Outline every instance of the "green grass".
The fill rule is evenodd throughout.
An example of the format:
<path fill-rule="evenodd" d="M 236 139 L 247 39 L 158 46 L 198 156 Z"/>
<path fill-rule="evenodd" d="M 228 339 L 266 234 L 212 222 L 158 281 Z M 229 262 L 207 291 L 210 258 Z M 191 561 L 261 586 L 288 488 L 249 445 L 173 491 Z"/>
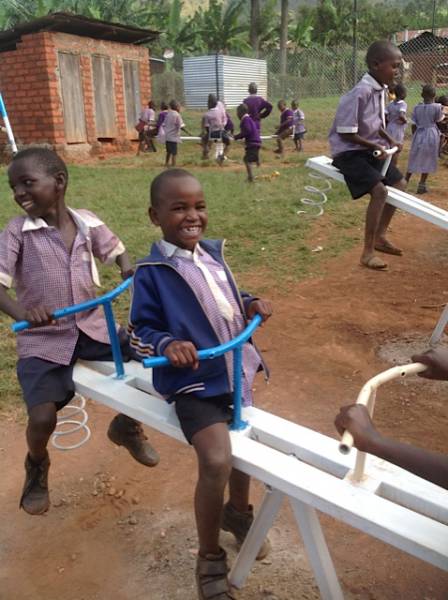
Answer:
<path fill-rule="evenodd" d="M 234 146 L 230 155 L 236 162 L 228 163 L 220 170 L 211 160 L 208 167 L 200 162 L 200 148 L 197 144 L 185 143 L 180 148 L 179 164 L 191 170 L 203 184 L 209 211 L 208 237 L 228 239 L 226 257 L 241 286 L 256 293 L 274 289 L 283 291 L 286 296 L 294 283 L 307 276 L 320 272 L 323 257 L 336 255 L 357 241 L 363 216 L 363 205 L 348 202 L 345 187 L 336 183 L 325 209 L 326 241 L 314 240 L 313 227 L 316 222 L 312 217 L 297 215 L 304 186 L 310 182 L 304 167 L 305 156 L 289 153 L 286 163 L 280 163 L 273 158 L 273 143 L 267 143 L 262 155 L 261 175 L 270 175 L 277 169 L 281 175 L 271 180 L 262 180 L 251 185 L 245 182 L 245 170 L 241 164 L 242 148 Z M 147 215 L 149 182 L 160 170 L 164 157 L 162 152 L 140 156 L 114 156 L 90 165 L 69 165 L 70 180 L 66 199 L 69 206 L 87 208 L 98 214 L 124 241 L 132 258 L 136 259 L 147 255 L 151 242 L 159 238 L 160 232 L 149 223 Z M 11 410 L 18 406 L 20 395 L 15 375 L 15 339 L 9 328 L 11 321 L 7 316 L 0 316 L 0 324 L 3 334 L 0 339 L 0 366 L 2 373 L 0 388 L 0 408 Z M 19 212 L 7 184 L 6 169 L 1 167 L 0 172 L 0 229 Z M 119 283 L 117 269 L 100 267 L 104 292 Z M 128 298 L 124 297 L 117 302 L 116 313 L 121 322 L 126 322 Z M 318 244 L 325 246 L 322 253 L 313 253 L 311 249 Z"/>

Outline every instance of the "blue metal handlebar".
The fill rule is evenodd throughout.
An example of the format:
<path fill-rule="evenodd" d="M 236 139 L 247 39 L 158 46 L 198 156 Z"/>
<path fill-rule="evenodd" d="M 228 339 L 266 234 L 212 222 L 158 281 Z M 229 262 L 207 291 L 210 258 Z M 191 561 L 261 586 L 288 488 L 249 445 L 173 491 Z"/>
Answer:
<path fill-rule="evenodd" d="M 91 309 L 96 307 L 102 305 L 104 310 L 111 346 L 113 359 L 115 364 L 117 378 L 122 379 L 125 375 L 124 370 L 122 354 L 111 304 L 113 300 L 128 288 L 132 282 L 132 278 L 128 278 L 115 288 L 102 296 L 65 308 L 55 310 L 52 316 L 54 319 L 58 319 Z M 16 333 L 20 332 L 32 326 L 28 321 L 20 321 L 12 325 L 12 331 Z"/>
<path fill-rule="evenodd" d="M 248 424 L 241 419 L 242 397 L 242 349 L 243 345 L 252 335 L 262 321 L 261 315 L 256 314 L 246 328 L 237 336 L 230 341 L 212 348 L 199 350 L 198 355 L 199 360 L 207 360 L 216 358 L 230 351 L 233 351 L 233 417 L 231 429 L 238 430 L 244 429 Z M 153 358 L 146 358 L 142 360 L 144 368 L 155 368 L 169 365 L 170 363 L 166 357 L 157 357 Z"/>

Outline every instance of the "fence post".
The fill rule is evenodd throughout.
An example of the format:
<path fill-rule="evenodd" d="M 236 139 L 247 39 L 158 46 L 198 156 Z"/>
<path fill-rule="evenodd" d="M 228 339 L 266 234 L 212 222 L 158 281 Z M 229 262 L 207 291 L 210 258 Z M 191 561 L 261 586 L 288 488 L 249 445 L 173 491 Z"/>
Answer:
<path fill-rule="evenodd" d="M 355 86 L 357 82 L 357 41 L 358 43 L 357 36 L 358 14 L 358 5 L 357 0 L 353 0 L 353 35 L 352 48 L 353 52 L 352 59 L 352 70 L 353 86 Z"/>

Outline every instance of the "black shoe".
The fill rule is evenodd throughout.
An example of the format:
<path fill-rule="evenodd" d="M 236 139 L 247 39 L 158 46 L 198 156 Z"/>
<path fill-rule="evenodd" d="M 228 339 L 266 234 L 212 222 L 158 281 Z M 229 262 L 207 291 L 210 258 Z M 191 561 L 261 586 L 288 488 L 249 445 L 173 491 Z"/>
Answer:
<path fill-rule="evenodd" d="M 19 506 L 25 510 L 28 514 L 35 515 L 39 515 L 43 514 L 49 509 L 48 474 L 50 463 L 48 452 L 43 461 L 37 464 L 33 462 L 28 453 L 25 460 L 25 466 L 26 476 L 23 490 Z"/>
<path fill-rule="evenodd" d="M 124 446 L 136 461 L 146 466 L 153 467 L 157 465 L 160 459 L 158 454 L 155 449 L 151 446 L 146 435 L 144 434 L 143 429 L 140 423 L 122 414 L 118 414 L 111 422 L 107 434 L 109 439 L 118 446 Z"/>

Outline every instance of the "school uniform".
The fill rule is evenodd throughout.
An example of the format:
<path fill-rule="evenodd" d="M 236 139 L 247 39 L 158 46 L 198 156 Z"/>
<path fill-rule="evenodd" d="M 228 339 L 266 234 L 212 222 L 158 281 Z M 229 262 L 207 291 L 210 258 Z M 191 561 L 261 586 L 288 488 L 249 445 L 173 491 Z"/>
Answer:
<path fill-rule="evenodd" d="M 207 138 L 214 140 L 218 140 L 222 139 L 223 141 L 228 143 L 228 136 L 225 130 L 226 122 L 226 113 L 221 110 L 218 106 L 216 106 L 205 113 L 203 117 L 203 126 L 206 131 Z"/>
<path fill-rule="evenodd" d="M 75 210 L 68 208 L 77 228 L 77 232 L 71 251 L 68 251 L 57 228 L 50 226 L 41 218 L 33 219 L 27 216 L 20 216 L 11 220 L 0 235 L 0 283 L 7 288 L 15 288 L 18 303 L 27 310 L 39 306 L 45 306 L 51 311 L 95 298 L 95 286 L 100 284 L 94 256 L 104 263 L 112 264 L 125 250 L 123 244 L 95 214 L 83 209 Z M 74 396 L 74 384 L 72 378 L 73 367 L 78 357 L 88 360 L 112 360 L 107 324 L 99 307 L 57 320 L 54 325 L 31 328 L 17 334 L 17 374 L 28 409 L 45 402 L 54 402 L 59 410 Z"/>
<path fill-rule="evenodd" d="M 341 134 L 350 133 L 357 133 L 366 140 L 384 147 L 389 147 L 388 141 L 379 134 L 380 130 L 386 128 L 385 117 L 385 95 L 387 88 L 375 80 L 371 75 L 366 73 L 356 86 L 341 98 L 329 136 L 329 141 L 334 164 L 342 173 L 353 198 L 358 198 L 371 191 L 376 184 L 381 181 L 386 185 L 392 186 L 403 178 L 402 174 L 392 163 L 384 177 L 381 172 L 384 162 L 374 157 L 372 151 L 354 141 L 345 139 Z"/>
<path fill-rule="evenodd" d="M 305 118 L 305 114 L 301 109 L 297 108 L 297 109 L 293 111 L 293 124 L 294 140 L 298 140 L 303 139 L 306 132 L 305 123 L 304 124 Z"/>
<path fill-rule="evenodd" d="M 168 344 L 176 340 L 191 341 L 198 349 L 216 346 L 232 339 L 244 329 L 246 310 L 254 298 L 238 290 L 223 255 L 224 242 L 216 240 L 202 240 L 193 252 L 180 248 L 163 240 L 153 244 L 149 256 L 138 262 L 134 282 L 129 324 L 130 344 L 140 357 L 162 356 Z M 189 368 L 179 369 L 171 366 L 155 369 L 153 373 L 153 384 L 156 390 L 170 402 L 175 402 L 180 425 L 189 443 L 196 432 L 216 422 L 228 422 L 231 418 L 231 411 L 233 384 L 233 363 L 231 353 L 210 361 L 201 361 L 197 370 Z M 252 384 L 255 374 L 262 364 L 261 357 L 252 343 L 248 341 L 243 347 L 243 365 L 242 394 L 244 406 L 252 403 Z M 211 276 L 213 285 L 208 281 Z"/>
<path fill-rule="evenodd" d="M 268 116 L 271 112 L 273 107 L 271 103 L 270 103 L 262 97 L 256 94 L 251 94 L 243 100 L 243 103 L 247 105 L 248 109 L 249 115 L 253 120 L 257 128 L 259 132 L 261 128 L 260 121 Z"/>
<path fill-rule="evenodd" d="M 435 103 L 421 103 L 414 107 L 411 119 L 416 127 L 413 137 L 409 154 L 408 172 L 413 173 L 432 173 L 437 171 L 438 165 L 440 142 L 440 132 L 437 123 L 443 121 L 444 116 L 441 104 Z"/>
<path fill-rule="evenodd" d="M 180 136 L 181 130 L 184 125 L 183 121 L 180 115 L 177 111 L 169 109 L 167 113 L 163 125 L 165 137 L 166 152 L 172 155 L 177 155 L 177 146 L 181 141 Z"/>
<path fill-rule="evenodd" d="M 248 114 L 244 114 L 240 122 L 240 133 L 233 138 L 236 140 L 245 139 L 245 150 L 244 161 L 248 163 L 255 163 L 259 164 L 259 152 L 261 145 L 260 131 L 253 119 Z"/>
<path fill-rule="evenodd" d="M 292 109 L 285 108 L 280 115 L 280 125 L 277 131 L 277 135 L 283 139 L 289 136 L 292 132 L 293 119 L 294 115 Z"/>
<path fill-rule="evenodd" d="M 400 144 L 403 143 L 407 126 L 406 122 L 402 123 L 402 117 L 406 118 L 407 108 L 407 103 L 403 100 L 395 100 L 388 105 L 385 110 L 385 113 L 387 117 L 387 125 L 386 130 L 391 137 Z"/>

